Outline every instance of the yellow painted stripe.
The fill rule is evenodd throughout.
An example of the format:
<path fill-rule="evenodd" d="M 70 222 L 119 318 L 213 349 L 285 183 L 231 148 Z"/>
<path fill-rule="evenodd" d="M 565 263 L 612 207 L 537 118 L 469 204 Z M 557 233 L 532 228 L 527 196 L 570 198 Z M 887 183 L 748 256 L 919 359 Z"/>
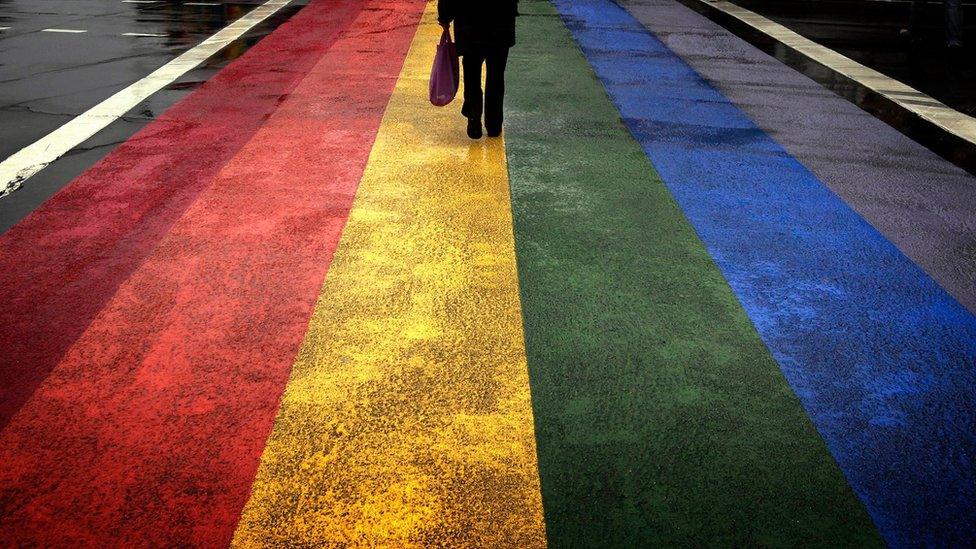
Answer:
<path fill-rule="evenodd" d="M 233 540 L 238 547 L 292 544 L 375 546 L 480 546 L 537 547 L 546 545 L 517 280 L 507 172 L 503 140 L 472 142 L 465 137 L 457 103 L 439 110 L 427 102 L 427 80 L 439 30 L 431 2 L 410 50 L 381 127 L 349 219 L 293 371 L 252 491 Z"/>

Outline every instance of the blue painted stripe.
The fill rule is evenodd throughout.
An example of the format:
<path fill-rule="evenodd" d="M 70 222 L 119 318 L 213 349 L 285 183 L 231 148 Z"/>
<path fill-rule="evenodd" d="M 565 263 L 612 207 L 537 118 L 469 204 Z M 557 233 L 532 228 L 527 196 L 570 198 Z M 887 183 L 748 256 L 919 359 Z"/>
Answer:
<path fill-rule="evenodd" d="M 921 270 L 724 97 L 620 7 L 607 0 L 553 0 L 630 129 L 660 173 L 733 288 L 857 494 L 865 504 L 888 543 L 897 546 L 972 542 L 976 527 L 976 319 Z"/>

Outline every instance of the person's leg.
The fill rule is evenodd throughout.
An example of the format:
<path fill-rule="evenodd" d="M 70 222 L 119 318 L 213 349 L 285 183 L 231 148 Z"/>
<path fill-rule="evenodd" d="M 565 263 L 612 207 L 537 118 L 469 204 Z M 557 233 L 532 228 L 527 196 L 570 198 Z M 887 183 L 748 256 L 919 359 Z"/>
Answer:
<path fill-rule="evenodd" d="M 507 47 L 499 47 L 490 49 L 486 57 L 485 122 L 489 136 L 496 136 L 500 135 L 503 122 L 503 111 L 505 87 L 505 73 L 509 51 Z"/>
<path fill-rule="evenodd" d="M 464 85 L 464 92 L 462 114 L 469 119 L 475 118 L 480 122 L 483 110 L 483 93 L 481 85 L 482 66 L 485 60 L 484 54 L 472 46 L 468 46 L 462 57 L 462 65 Z"/>
<path fill-rule="evenodd" d="M 910 15 L 909 26 L 906 34 L 914 40 L 920 40 L 923 34 L 924 17 L 927 1 L 928 0 L 912 0 L 910 10 Z"/>
<path fill-rule="evenodd" d="M 468 46 L 465 50 L 462 60 L 464 83 L 464 100 L 461 113 L 467 118 L 467 135 L 472 139 L 480 139 L 483 133 L 482 123 L 483 101 L 483 94 L 481 86 L 481 78 L 482 66 L 485 60 L 483 51 L 472 46 Z"/>
<path fill-rule="evenodd" d="M 944 0 L 945 16 L 947 43 L 948 47 L 961 47 L 963 35 L 963 18 L 961 0 Z"/>

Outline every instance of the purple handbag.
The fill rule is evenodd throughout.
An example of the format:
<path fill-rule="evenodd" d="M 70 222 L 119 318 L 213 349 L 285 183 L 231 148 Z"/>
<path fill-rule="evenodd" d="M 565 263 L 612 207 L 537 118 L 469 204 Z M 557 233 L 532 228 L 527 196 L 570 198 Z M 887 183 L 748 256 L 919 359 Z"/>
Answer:
<path fill-rule="evenodd" d="M 429 94 L 431 103 L 436 106 L 446 106 L 453 100 L 457 93 L 459 86 L 459 61 L 455 45 L 452 40 L 449 32 L 445 30 L 438 45 L 429 83 Z"/>

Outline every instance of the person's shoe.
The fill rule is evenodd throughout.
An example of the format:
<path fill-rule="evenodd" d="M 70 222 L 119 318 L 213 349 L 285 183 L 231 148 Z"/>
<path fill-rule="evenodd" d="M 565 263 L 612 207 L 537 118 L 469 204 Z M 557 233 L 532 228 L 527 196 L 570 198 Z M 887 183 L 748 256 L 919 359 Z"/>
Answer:
<path fill-rule="evenodd" d="M 487 136 L 493 138 L 499 137 L 502 133 L 502 126 L 500 125 L 496 127 L 494 126 L 486 126 Z"/>
<path fill-rule="evenodd" d="M 481 138 L 483 134 L 482 131 L 482 127 L 480 119 L 474 118 L 469 118 L 467 126 L 467 134 L 469 138 L 477 140 Z"/>
<path fill-rule="evenodd" d="M 921 37 L 916 35 L 912 33 L 910 29 L 904 28 L 899 30 L 899 35 L 900 39 L 904 42 L 911 45 L 918 45 L 921 41 Z"/>
<path fill-rule="evenodd" d="M 950 63 L 954 65 L 961 65 L 963 62 L 965 57 L 963 54 L 964 50 L 961 43 L 951 43 L 946 45 L 947 58 Z"/>

